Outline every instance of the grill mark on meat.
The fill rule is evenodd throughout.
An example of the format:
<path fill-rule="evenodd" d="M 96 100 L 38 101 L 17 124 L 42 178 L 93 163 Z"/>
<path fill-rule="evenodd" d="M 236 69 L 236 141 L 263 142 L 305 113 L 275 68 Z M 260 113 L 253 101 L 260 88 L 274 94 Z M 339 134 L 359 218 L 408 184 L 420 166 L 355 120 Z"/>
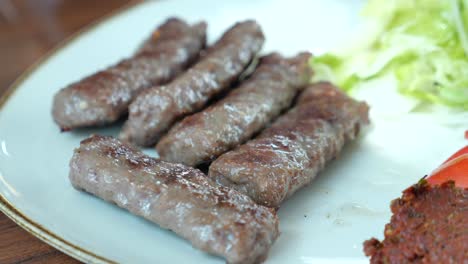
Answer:
<path fill-rule="evenodd" d="M 260 61 L 260 65 L 250 78 L 232 91 L 223 99 L 203 111 L 187 117 L 177 124 L 161 139 L 156 148 L 161 158 L 171 162 L 178 162 L 193 166 L 210 161 L 227 151 L 246 141 L 254 134 L 263 128 L 274 118 L 290 105 L 298 91 L 305 87 L 311 76 L 311 72 L 308 66 L 309 53 L 302 53 L 292 58 L 286 59 L 275 53 L 264 57 Z"/>
<path fill-rule="evenodd" d="M 368 123 L 368 108 L 367 104 L 355 101 L 330 84 L 322 82 L 310 86 L 299 96 L 297 105 L 287 113 L 280 117 L 268 128 L 263 131 L 258 137 L 235 149 L 222 155 L 212 163 L 209 169 L 209 177 L 221 184 L 233 188 L 248 195 L 260 204 L 272 207 L 279 207 L 282 201 L 292 195 L 295 191 L 311 182 L 325 166 L 327 162 L 336 158 L 346 142 L 355 139 L 360 130 L 361 126 Z"/>
<path fill-rule="evenodd" d="M 120 135 L 120 139 L 144 146 L 154 145 L 162 135 L 177 121 L 189 114 L 201 110 L 209 100 L 228 88 L 236 81 L 263 45 L 264 37 L 260 27 L 256 22 L 250 20 L 236 24 L 221 37 L 200 61 L 168 85 L 156 86 L 146 90 L 138 96 L 131 104 L 129 108 L 129 116 Z"/>
<path fill-rule="evenodd" d="M 70 164 L 70 181 L 75 188 L 85 191 L 128 210 L 178 234 L 189 241 L 196 247 L 212 254 L 224 257 L 230 263 L 258 263 L 265 259 L 269 249 L 278 236 L 278 220 L 275 211 L 257 204 L 248 197 L 234 190 L 219 185 L 212 181 L 199 170 L 180 164 L 169 163 L 151 158 L 134 148 L 111 137 L 99 136 L 93 136 L 81 142 L 80 147 L 76 149 Z"/>
<path fill-rule="evenodd" d="M 130 102 L 139 92 L 148 88 L 152 85 L 161 84 L 168 82 L 196 60 L 201 49 L 205 46 L 206 38 L 206 24 L 202 22 L 191 26 L 179 19 L 171 18 L 154 31 L 151 37 L 145 41 L 133 57 L 123 60 L 115 65 L 87 77 L 60 90 L 54 97 L 52 112 L 55 121 L 64 132 L 74 128 L 109 124 L 117 120 L 123 115 L 127 113 L 127 108 Z"/>

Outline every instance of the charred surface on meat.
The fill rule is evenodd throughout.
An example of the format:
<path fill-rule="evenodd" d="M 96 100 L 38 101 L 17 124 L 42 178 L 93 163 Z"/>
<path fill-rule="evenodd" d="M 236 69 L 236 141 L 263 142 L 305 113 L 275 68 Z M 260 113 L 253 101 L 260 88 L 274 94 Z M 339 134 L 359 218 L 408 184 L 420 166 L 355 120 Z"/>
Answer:
<path fill-rule="evenodd" d="M 161 25 L 141 47 L 134 56 L 104 70 L 96 73 L 61 90 L 55 95 L 52 112 L 55 121 L 64 132 L 74 128 L 109 124 L 119 119 L 122 115 L 126 114 L 129 103 L 138 93 L 152 85 L 161 84 L 168 82 L 190 65 L 198 56 L 201 49 L 205 46 L 206 38 L 206 23 L 199 23 L 191 26 L 179 19 L 171 18 Z"/>
<path fill-rule="evenodd" d="M 288 107 L 298 92 L 307 85 L 311 76 L 311 72 L 308 66 L 309 53 L 301 53 L 295 57 L 288 59 L 282 57 L 278 54 L 272 54 L 262 58 L 258 67 L 251 77 L 242 83 L 223 99 L 203 111 L 187 117 L 173 127 L 160 141 L 157 146 L 157 151 L 162 159 L 172 162 L 178 162 L 193 166 L 210 161 L 227 151 L 251 138 L 253 134 L 265 127 L 274 118 L 279 115 L 281 111 Z"/>
<path fill-rule="evenodd" d="M 132 103 L 129 108 L 129 118 L 123 128 L 120 138 L 138 145 L 147 146 L 155 144 L 162 135 L 177 121 L 187 115 L 202 109 L 210 99 L 229 87 L 232 83 L 236 81 L 263 45 L 264 37 L 259 25 L 253 21 L 245 21 L 235 25 L 223 35 L 200 61 L 182 75 L 168 85 L 152 87 L 139 95 Z"/>
<path fill-rule="evenodd" d="M 256 139 L 252 140 L 232 151 L 225 153 L 212 163 L 209 170 L 209 176 L 221 184 L 238 190 L 248 195 L 260 204 L 272 207 L 277 207 L 298 189 L 310 183 L 329 161 L 337 157 L 346 142 L 355 138 L 360 131 L 360 127 L 368 122 L 368 106 L 352 99 L 328 83 L 321 83 L 309 86 L 298 99 L 298 105 L 274 122 L 272 126 L 263 131 Z"/>
<path fill-rule="evenodd" d="M 151 158 L 130 146 L 110 137 L 94 136 L 82 141 L 80 147 L 76 149 L 70 164 L 70 180 L 74 187 L 88 192 L 128 210 L 178 234 L 189 241 L 196 247 L 212 254 L 224 257 L 230 263 L 257 263 L 265 259 L 269 249 L 278 236 L 278 220 L 274 211 L 265 207 L 258 205 L 248 197 L 234 190 L 219 185 L 209 179 L 199 170 L 180 164 L 169 163 Z"/>

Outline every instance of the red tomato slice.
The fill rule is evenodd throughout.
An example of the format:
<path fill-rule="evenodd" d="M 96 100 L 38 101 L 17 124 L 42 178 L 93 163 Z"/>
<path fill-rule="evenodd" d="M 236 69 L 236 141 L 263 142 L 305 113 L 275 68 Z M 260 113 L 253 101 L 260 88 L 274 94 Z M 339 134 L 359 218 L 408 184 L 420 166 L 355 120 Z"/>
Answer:
<path fill-rule="evenodd" d="M 435 185 L 441 184 L 449 180 L 453 180 L 456 186 L 463 188 L 468 188 L 468 147 L 465 147 L 456 153 L 451 157 L 441 166 L 432 173 L 427 179 L 430 184 Z"/>
<path fill-rule="evenodd" d="M 444 164 L 450 161 L 451 160 L 455 159 L 455 158 L 464 154 L 468 154 L 468 146 L 465 146 L 465 147 L 461 149 L 454 154 L 443 163 Z"/>

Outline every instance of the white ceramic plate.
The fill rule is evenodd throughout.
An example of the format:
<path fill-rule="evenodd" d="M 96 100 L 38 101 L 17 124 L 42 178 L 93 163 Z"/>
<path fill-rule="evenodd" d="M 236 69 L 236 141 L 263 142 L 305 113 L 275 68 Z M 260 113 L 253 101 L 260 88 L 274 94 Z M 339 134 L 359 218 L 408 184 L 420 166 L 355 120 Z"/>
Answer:
<path fill-rule="evenodd" d="M 358 24 L 358 11 L 362 2 L 357 0 L 287 0 L 233 1 L 199 0 L 194 1 L 175 1 L 147 2 L 120 13 L 75 38 L 43 61 L 14 86 L 14 92 L 5 102 L 0 113 L 0 208 L 19 224 L 48 243 L 85 262 L 160 263 L 222 263 L 221 259 L 205 254 L 170 232 L 89 195 L 74 190 L 68 180 L 68 164 L 73 148 L 79 146 L 79 141 L 92 133 L 116 134 L 118 126 L 106 129 L 84 130 L 71 133 L 60 133 L 50 116 L 52 95 L 67 84 L 130 55 L 155 26 L 170 16 L 177 15 L 192 21 L 206 19 L 209 25 L 209 38 L 212 42 L 223 30 L 236 21 L 247 18 L 256 18 L 263 27 L 267 37 L 264 52 L 276 50 L 290 55 L 302 50 L 321 53 L 344 41 Z M 267 263 L 355 263 L 366 262 L 362 249 L 362 242 L 373 236 L 381 237 L 384 225 L 389 219 L 389 201 L 399 196 L 401 191 L 427 173 L 463 144 L 464 122 L 447 123 L 444 114 L 405 114 L 399 105 L 402 101 L 394 91 L 384 88 L 386 84 L 375 84 L 383 87 L 356 95 L 367 99 L 372 108 L 372 124 L 363 137 L 347 147 L 343 154 L 326 169 L 312 185 L 300 191 L 279 210 L 282 235 L 271 250 Z"/>

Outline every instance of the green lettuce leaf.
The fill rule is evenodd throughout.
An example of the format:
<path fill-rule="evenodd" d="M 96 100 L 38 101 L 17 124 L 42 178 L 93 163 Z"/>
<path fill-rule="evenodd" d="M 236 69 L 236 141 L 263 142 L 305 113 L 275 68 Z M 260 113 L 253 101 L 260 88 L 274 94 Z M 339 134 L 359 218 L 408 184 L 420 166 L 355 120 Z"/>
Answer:
<path fill-rule="evenodd" d="M 361 84 L 386 75 L 390 73 L 396 75 L 398 92 L 425 102 L 431 102 L 468 110 L 468 0 L 370 0 L 362 11 L 368 23 L 372 24 L 374 31 L 360 46 L 350 51 L 329 53 L 313 58 L 310 63 L 316 73 L 312 81 L 327 80 L 336 83 L 347 91 L 355 90 Z"/>

